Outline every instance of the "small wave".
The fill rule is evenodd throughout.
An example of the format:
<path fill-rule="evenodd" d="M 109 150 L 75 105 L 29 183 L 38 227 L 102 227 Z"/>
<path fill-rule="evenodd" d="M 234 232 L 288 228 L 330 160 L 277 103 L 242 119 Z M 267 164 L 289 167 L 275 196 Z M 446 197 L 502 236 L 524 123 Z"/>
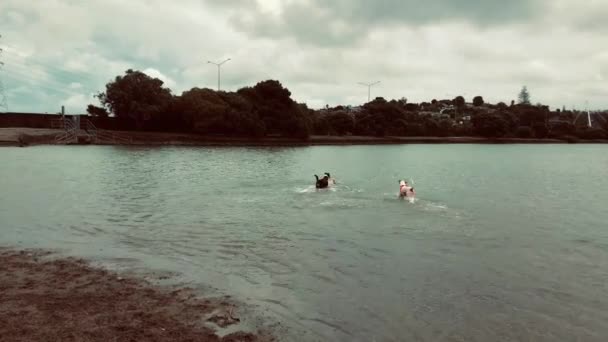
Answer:
<path fill-rule="evenodd" d="M 291 309 L 289 306 L 278 300 L 272 299 L 261 299 L 261 301 L 266 303 L 278 306 L 287 311 L 291 311 Z"/>
<path fill-rule="evenodd" d="M 430 211 L 441 211 L 449 209 L 446 205 L 438 203 L 429 202 L 425 202 L 424 205 L 424 209 Z"/>
<path fill-rule="evenodd" d="M 315 186 L 308 186 L 310 187 L 302 188 L 296 188 L 295 191 L 302 194 L 308 193 L 312 193 L 316 192 L 316 190 Z"/>
<path fill-rule="evenodd" d="M 337 187 L 332 187 L 324 189 L 317 189 L 314 185 L 306 188 L 297 188 L 294 190 L 298 193 L 303 194 L 315 193 L 320 192 L 318 193 L 329 192 L 335 192 L 337 191 Z"/>
<path fill-rule="evenodd" d="M 325 201 L 318 204 L 322 207 L 338 209 L 347 209 L 359 207 L 356 203 L 351 203 L 344 201 L 339 202 L 331 201 Z"/>
<path fill-rule="evenodd" d="M 406 201 L 410 203 L 416 203 L 420 201 L 418 198 L 401 198 L 399 195 L 399 193 L 384 193 L 383 195 L 383 199 L 386 201 Z"/>
<path fill-rule="evenodd" d="M 318 318 L 302 318 L 303 321 L 306 321 L 322 325 L 330 328 L 343 334 L 347 336 L 353 336 L 353 333 L 352 333 L 344 328 L 340 324 L 331 322 Z"/>

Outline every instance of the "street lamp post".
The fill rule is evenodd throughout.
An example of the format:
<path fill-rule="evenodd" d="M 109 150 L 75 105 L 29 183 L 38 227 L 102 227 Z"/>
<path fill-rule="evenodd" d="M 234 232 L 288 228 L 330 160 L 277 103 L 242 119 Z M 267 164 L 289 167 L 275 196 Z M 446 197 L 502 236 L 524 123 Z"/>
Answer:
<path fill-rule="evenodd" d="M 221 66 L 227 62 L 231 60 L 231 58 L 229 58 L 219 63 L 208 61 L 208 64 L 212 64 L 216 66 L 217 66 L 218 72 L 218 91 L 220 91 L 221 79 Z"/>
<path fill-rule="evenodd" d="M 372 101 L 371 100 L 371 87 L 380 83 L 380 81 L 376 81 L 378 82 L 370 83 L 359 82 L 360 85 L 367 86 L 368 88 L 368 102 Z"/>

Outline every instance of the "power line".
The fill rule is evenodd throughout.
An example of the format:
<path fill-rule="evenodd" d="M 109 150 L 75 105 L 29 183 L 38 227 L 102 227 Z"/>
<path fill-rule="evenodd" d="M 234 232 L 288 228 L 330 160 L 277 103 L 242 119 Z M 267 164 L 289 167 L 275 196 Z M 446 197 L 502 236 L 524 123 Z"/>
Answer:
<path fill-rule="evenodd" d="M 4 109 L 5 112 L 8 112 L 8 104 L 6 96 L 5 91 L 2 75 L 2 72 L 4 68 L 4 64 L 2 60 L 2 56 L 3 50 L 4 49 L 0 48 L 0 109 Z M 2 35 L 0 35 L 0 38 L 2 38 Z"/>

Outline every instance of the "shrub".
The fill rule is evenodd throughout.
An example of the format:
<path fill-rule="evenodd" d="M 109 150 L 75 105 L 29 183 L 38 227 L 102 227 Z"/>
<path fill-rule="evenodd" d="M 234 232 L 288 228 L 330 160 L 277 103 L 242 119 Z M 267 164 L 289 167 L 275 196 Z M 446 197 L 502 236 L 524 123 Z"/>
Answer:
<path fill-rule="evenodd" d="M 531 138 L 533 135 L 533 131 L 531 127 L 527 126 L 522 126 L 518 127 L 515 133 L 515 136 L 519 138 Z"/>

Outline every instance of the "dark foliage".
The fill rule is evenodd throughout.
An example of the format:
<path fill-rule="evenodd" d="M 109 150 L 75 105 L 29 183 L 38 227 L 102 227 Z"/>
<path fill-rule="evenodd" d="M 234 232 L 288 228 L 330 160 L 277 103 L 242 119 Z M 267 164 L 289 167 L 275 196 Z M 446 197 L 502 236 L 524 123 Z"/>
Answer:
<path fill-rule="evenodd" d="M 464 136 L 540 138 L 578 137 L 584 139 L 598 139 L 607 137 L 608 113 L 598 113 L 594 128 L 576 127 L 574 121 L 579 113 L 568 111 L 551 112 L 547 106 L 531 105 L 526 101 L 508 106 L 504 103 L 486 104 L 481 96 L 474 97 L 472 106 L 461 96 L 448 100 L 434 100 L 430 102 L 410 103 L 405 98 L 388 101 L 380 97 L 359 107 L 341 106 L 319 110 L 312 110 L 294 101 L 291 92 L 277 80 L 267 80 L 234 92 L 220 92 L 210 89 L 192 88 L 175 97 L 168 88 L 163 87 L 163 82 L 139 71 L 127 70 L 125 74 L 108 83 L 104 92 L 97 95 L 103 107 L 88 105 L 87 112 L 99 119 L 110 119 L 109 115 L 120 119 L 121 125 L 145 130 L 187 132 L 211 135 L 256 137 L 277 136 L 305 139 L 311 134 L 323 135 L 400 136 Z"/>

